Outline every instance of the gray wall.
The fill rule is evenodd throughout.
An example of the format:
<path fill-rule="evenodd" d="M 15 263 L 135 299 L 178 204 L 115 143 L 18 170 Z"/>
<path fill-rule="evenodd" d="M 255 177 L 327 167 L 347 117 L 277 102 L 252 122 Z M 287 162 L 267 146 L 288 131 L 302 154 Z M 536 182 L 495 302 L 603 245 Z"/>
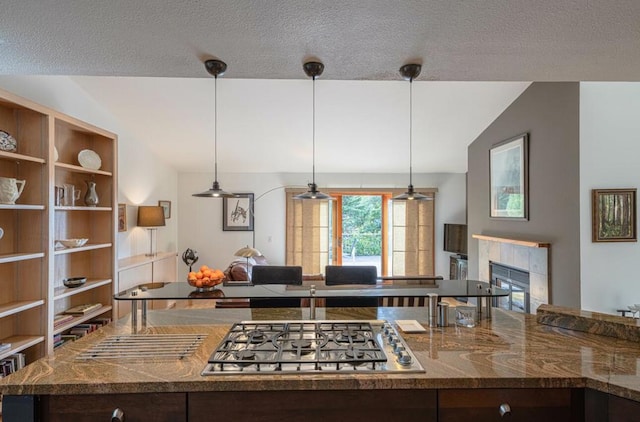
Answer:
<path fill-rule="evenodd" d="M 468 148 L 468 187 L 469 265 L 469 278 L 478 278 L 478 241 L 471 238 L 472 233 L 525 240 L 551 242 L 551 253 L 549 263 L 551 274 L 550 302 L 554 304 L 580 308 L 580 271 L 579 122 L 579 83 L 534 83 L 495 120 Z M 529 132 L 529 221 L 508 221 L 489 218 L 489 149 L 494 144 L 525 132 Z"/>

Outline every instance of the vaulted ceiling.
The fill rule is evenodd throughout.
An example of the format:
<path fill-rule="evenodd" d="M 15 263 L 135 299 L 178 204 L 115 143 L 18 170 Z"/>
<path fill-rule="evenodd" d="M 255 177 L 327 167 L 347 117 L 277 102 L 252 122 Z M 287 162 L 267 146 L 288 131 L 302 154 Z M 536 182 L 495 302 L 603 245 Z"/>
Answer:
<path fill-rule="evenodd" d="M 208 58 L 222 58 L 230 67 L 218 84 L 218 154 L 222 171 L 308 171 L 311 159 L 311 83 L 302 70 L 302 63 L 312 58 L 322 61 L 327 68 L 317 84 L 316 131 L 318 171 L 399 172 L 408 170 L 408 83 L 401 81 L 397 68 L 408 62 L 423 63 L 423 71 L 414 86 L 414 172 L 466 171 L 466 148 L 528 85 L 527 81 L 636 81 L 640 72 L 640 2 L 635 0 L 601 1 L 558 0 L 478 1 L 401 1 L 325 0 L 248 1 L 141 0 L 129 1 L 63 0 L 47 3 L 37 0 L 3 0 L 0 15 L 0 75 L 68 75 L 118 119 L 127 131 L 182 171 L 206 171 L 213 159 L 213 82 L 201 63 Z"/>

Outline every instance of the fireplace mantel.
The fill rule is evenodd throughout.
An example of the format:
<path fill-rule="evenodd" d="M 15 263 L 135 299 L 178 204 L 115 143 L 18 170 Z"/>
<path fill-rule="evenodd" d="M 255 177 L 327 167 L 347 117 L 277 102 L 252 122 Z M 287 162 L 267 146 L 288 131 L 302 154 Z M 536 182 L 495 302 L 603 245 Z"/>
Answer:
<path fill-rule="evenodd" d="M 480 234 L 473 234 L 472 237 L 479 240 L 484 240 L 497 242 L 502 243 L 507 243 L 522 246 L 536 248 L 549 248 L 551 243 L 544 242 L 528 241 L 497 237 L 493 236 L 489 236 Z"/>

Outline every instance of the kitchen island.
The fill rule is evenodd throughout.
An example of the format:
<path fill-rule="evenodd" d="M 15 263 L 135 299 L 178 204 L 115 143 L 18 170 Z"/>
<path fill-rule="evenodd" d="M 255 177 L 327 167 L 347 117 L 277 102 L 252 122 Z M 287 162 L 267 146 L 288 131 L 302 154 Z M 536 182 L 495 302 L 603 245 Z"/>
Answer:
<path fill-rule="evenodd" d="M 640 343 L 539 324 L 534 316 L 495 309 L 491 320 L 481 320 L 475 328 L 449 327 L 428 328 L 426 308 L 318 309 L 317 319 L 339 320 L 416 319 L 426 327 L 426 332 L 402 335 L 424 368 L 425 373 L 397 374 L 306 374 L 201 376 L 202 371 L 210 355 L 233 323 L 243 320 L 291 320 L 308 319 L 308 309 L 190 309 L 150 311 L 145 334 L 202 334 L 202 342 L 190 356 L 172 360 L 150 357 L 115 360 L 78 359 L 79 355 L 108 336 L 130 333 L 130 320 L 125 318 L 83 339 L 64 345 L 53 356 L 44 358 L 0 381 L 0 390 L 5 396 L 4 422 L 11 422 L 9 406 L 33 404 L 47 420 L 98 420 L 91 411 L 110 416 L 115 408 L 124 409 L 128 420 L 199 420 L 198 415 L 233 419 L 285 420 L 295 414 L 302 420 L 322 420 L 335 416 L 340 420 L 380 420 L 395 416 L 399 420 L 454 420 L 465 415 L 474 415 L 477 421 L 482 407 L 490 415 L 497 415 L 499 406 L 506 404 L 524 414 L 540 417 L 551 415 L 560 416 L 557 420 L 605 420 L 602 413 L 617 399 L 624 406 L 634 406 L 640 399 L 640 378 L 638 374 Z M 142 412 L 143 419 L 135 419 L 136 412 Z M 153 409 L 160 413 L 150 416 Z"/>

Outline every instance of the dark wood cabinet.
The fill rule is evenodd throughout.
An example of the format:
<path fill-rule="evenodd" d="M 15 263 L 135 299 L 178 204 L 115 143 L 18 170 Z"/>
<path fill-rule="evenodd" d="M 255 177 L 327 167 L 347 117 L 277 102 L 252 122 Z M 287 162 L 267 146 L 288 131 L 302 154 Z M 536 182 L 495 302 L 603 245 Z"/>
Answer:
<path fill-rule="evenodd" d="M 293 391 L 219 391 L 213 392 L 70 395 L 34 396 L 4 396 L 5 422 L 110 421 L 115 409 L 121 409 L 125 422 L 148 421 L 194 422 L 212 420 L 266 422 L 288 420 L 300 420 L 306 422 L 324 422 L 336 420 L 347 420 L 351 422 L 401 421 L 442 422 L 468 420 L 476 422 L 509 420 L 514 421 L 625 422 L 640 421 L 640 402 L 589 389 L 484 388 L 478 389 L 404 390 L 331 390 Z"/>
<path fill-rule="evenodd" d="M 215 392 L 189 393 L 188 412 L 190 422 L 209 420 L 276 422 L 294 420 L 309 422 L 348 421 L 352 422 L 399 421 L 408 422 L 415 421 L 426 422 L 437 421 L 437 390 L 335 390 L 333 391 L 270 391 L 248 392 Z"/>
<path fill-rule="evenodd" d="M 640 421 L 640 403 L 635 401 L 619 397 L 614 395 L 596 391 L 588 388 L 585 393 L 585 422 L 636 422 Z"/>
<path fill-rule="evenodd" d="M 440 422 L 468 420 L 476 422 L 508 420 L 521 422 L 536 421 L 567 421 L 578 422 L 584 420 L 584 393 L 582 389 L 452 389 L 450 390 L 440 390 L 438 394 L 438 410 Z"/>
<path fill-rule="evenodd" d="M 111 421 L 112 416 L 115 409 L 120 409 L 124 415 L 123 420 L 127 422 L 146 422 L 150 421 L 159 422 L 178 422 L 187 420 L 187 393 L 148 393 L 144 394 L 116 394 L 94 395 L 72 395 L 42 396 L 41 403 L 42 420 L 48 422 L 68 422 Z"/>

